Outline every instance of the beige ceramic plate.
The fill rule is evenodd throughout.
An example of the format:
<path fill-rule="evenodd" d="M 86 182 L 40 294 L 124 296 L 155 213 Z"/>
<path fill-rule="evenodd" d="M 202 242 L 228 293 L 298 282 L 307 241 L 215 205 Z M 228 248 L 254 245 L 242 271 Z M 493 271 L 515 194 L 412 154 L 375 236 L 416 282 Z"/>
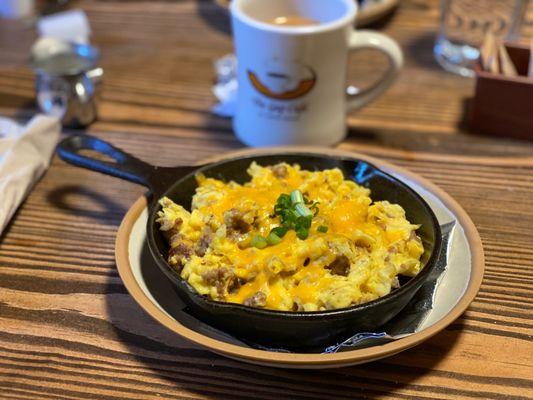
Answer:
<path fill-rule="evenodd" d="M 374 22 L 388 14 L 397 6 L 399 0 L 367 0 L 362 7 L 360 6 L 356 16 L 356 27 L 362 27 Z M 217 4 L 227 9 L 231 1 L 232 0 L 214 0 Z"/>
<path fill-rule="evenodd" d="M 331 150 L 306 149 L 307 152 L 341 155 L 365 160 L 402 180 L 421 195 L 433 209 L 441 225 L 456 220 L 456 225 L 448 246 L 448 266 L 437 287 L 433 301 L 433 308 L 416 333 L 408 337 L 382 345 L 330 354 L 306 354 L 284 353 L 254 349 L 194 318 L 182 310 L 183 305 L 173 291 L 171 284 L 152 261 L 146 243 L 147 200 L 143 197 L 139 198 L 126 214 L 117 234 L 116 245 L 116 259 L 118 271 L 128 291 L 146 312 L 170 330 L 200 346 L 226 356 L 248 362 L 265 365 L 299 368 L 321 368 L 351 365 L 372 361 L 395 354 L 423 342 L 443 329 L 464 312 L 477 293 L 481 283 L 484 267 L 484 258 L 480 239 L 476 229 L 465 211 L 448 195 L 432 183 L 406 170 L 368 156 Z M 267 149 L 263 150 L 247 150 L 228 154 L 222 158 L 264 153 L 300 151 L 293 149 Z"/>

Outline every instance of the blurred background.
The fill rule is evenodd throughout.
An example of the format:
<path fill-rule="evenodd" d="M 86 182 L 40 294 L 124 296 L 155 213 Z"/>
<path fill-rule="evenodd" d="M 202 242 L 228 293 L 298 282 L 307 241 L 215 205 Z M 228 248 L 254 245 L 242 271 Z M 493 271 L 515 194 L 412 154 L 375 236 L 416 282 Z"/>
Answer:
<path fill-rule="evenodd" d="M 1 19 L 0 27 L 0 115 L 27 119 L 36 112 L 34 74 L 28 65 L 30 49 L 37 37 L 36 23 L 38 17 L 71 9 L 81 9 L 86 13 L 92 33 L 89 41 L 101 51 L 99 65 L 106 71 L 98 101 L 98 119 L 89 129 L 122 130 L 127 126 L 134 130 L 146 131 L 147 125 L 156 129 L 206 127 L 224 132 L 230 130 L 229 120 L 212 115 L 209 111 L 215 100 L 212 91 L 214 77 L 213 62 L 232 51 L 229 16 L 223 1 L 134 1 L 104 0 L 50 1 L 36 0 L 31 15 L 12 19 Z M 445 72 L 434 57 L 434 45 L 440 30 L 441 2 L 437 0 L 401 0 L 376 20 L 364 21 L 370 28 L 380 30 L 398 40 L 405 54 L 405 67 L 400 78 L 387 93 L 371 105 L 349 116 L 349 127 L 361 131 L 390 127 L 396 130 L 426 133 L 451 133 L 464 128 L 465 101 L 473 95 L 474 80 Z M 360 87 L 381 76 L 386 66 L 378 52 L 366 51 L 353 55 L 349 68 L 349 82 Z M 516 36 L 517 41 L 527 44 L 533 35 L 533 14 L 531 4 L 523 3 L 527 8 Z M 459 95 L 450 96 L 451 91 Z"/>

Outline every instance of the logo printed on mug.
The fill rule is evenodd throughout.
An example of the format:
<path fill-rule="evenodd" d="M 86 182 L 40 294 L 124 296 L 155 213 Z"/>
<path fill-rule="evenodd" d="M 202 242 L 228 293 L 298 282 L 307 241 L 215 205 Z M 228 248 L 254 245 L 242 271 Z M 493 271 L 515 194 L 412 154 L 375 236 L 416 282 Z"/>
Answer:
<path fill-rule="evenodd" d="M 262 71 L 256 72 L 248 69 L 248 76 L 254 88 L 260 93 L 269 98 L 279 100 L 292 100 L 300 98 L 309 93 L 315 85 L 316 81 L 316 73 L 311 67 L 295 61 L 288 61 L 275 59 L 267 64 L 266 68 Z M 287 63 L 290 68 L 287 68 Z"/>

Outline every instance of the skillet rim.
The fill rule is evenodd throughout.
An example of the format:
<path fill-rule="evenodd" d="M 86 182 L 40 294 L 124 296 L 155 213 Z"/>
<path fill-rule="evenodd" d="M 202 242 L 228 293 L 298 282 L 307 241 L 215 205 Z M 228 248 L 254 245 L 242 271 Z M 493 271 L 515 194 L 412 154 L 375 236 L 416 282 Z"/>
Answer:
<path fill-rule="evenodd" d="M 279 151 L 237 155 L 233 157 L 216 160 L 207 164 L 201 165 L 180 177 L 158 193 L 152 193 L 148 208 L 149 214 L 146 229 L 149 249 L 152 257 L 158 266 L 163 272 L 174 284 L 179 291 L 196 299 L 191 301 L 203 303 L 211 309 L 237 310 L 242 313 L 274 318 L 284 317 L 292 319 L 315 319 L 323 317 L 332 318 L 343 318 L 348 314 L 360 312 L 388 303 L 406 295 L 414 289 L 413 295 L 430 275 L 435 266 L 441 250 L 442 240 L 442 235 L 437 218 L 428 203 L 414 190 L 408 185 L 399 179 L 368 161 L 355 156 L 328 154 L 306 150 L 302 151 L 289 149 Z M 170 266 L 157 245 L 154 235 L 158 231 L 155 220 L 160 207 L 158 200 L 172 190 L 181 181 L 191 176 L 222 164 L 226 164 L 245 159 L 252 161 L 259 158 L 271 156 L 308 156 L 322 159 L 365 163 L 391 180 L 397 185 L 401 186 L 420 202 L 432 222 L 432 228 L 435 239 L 433 249 L 421 271 L 398 289 L 392 291 L 386 295 L 368 302 L 348 307 L 330 310 L 297 312 L 257 308 L 235 303 L 215 301 L 200 294 Z"/>

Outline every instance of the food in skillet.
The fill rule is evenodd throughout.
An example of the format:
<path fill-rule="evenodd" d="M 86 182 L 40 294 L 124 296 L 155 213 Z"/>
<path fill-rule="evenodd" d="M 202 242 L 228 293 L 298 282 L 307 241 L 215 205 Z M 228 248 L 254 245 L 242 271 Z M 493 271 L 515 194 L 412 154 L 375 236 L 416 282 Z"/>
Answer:
<path fill-rule="evenodd" d="M 297 165 L 280 164 L 264 167 L 252 162 L 248 170 L 252 180 L 242 185 L 197 175 L 198 187 L 192 201 L 192 212 L 188 211 L 168 198 L 162 198 L 158 221 L 160 228 L 170 243 L 168 261 L 197 292 L 214 300 L 276 310 L 293 311 L 313 311 L 339 309 L 367 302 L 383 296 L 399 285 L 398 275 L 415 276 L 421 268 L 420 258 L 424 250 L 422 243 L 415 231 L 420 226 L 409 223 L 401 206 L 384 201 L 372 202 L 369 190 L 345 179 L 339 168 L 314 172 L 303 170 Z"/>

